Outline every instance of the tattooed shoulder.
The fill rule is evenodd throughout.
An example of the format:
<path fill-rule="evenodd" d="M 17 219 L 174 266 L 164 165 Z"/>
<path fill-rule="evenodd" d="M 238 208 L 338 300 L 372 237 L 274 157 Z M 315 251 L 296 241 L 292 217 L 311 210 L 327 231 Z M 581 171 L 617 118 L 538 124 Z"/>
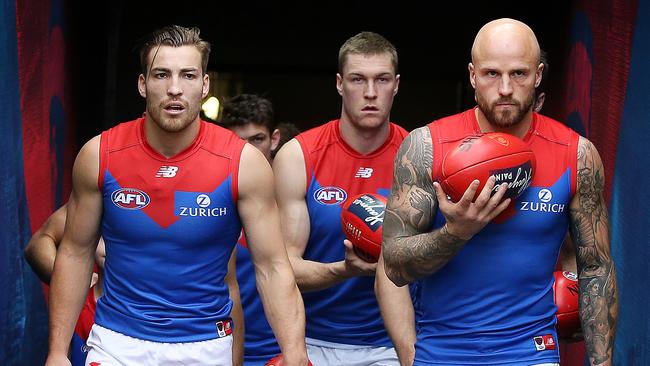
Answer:
<path fill-rule="evenodd" d="M 386 217 L 384 223 L 384 233 L 413 233 L 428 229 L 432 216 L 436 209 L 437 203 L 431 177 L 432 161 L 432 151 L 431 136 L 427 127 L 422 127 L 410 133 L 402 144 L 395 159 L 393 185 L 386 212 Z"/>
<path fill-rule="evenodd" d="M 397 154 L 395 161 L 395 183 L 412 185 L 415 184 L 431 184 L 430 180 L 433 155 L 431 137 L 428 127 L 421 127 L 411 132 L 404 140 Z"/>

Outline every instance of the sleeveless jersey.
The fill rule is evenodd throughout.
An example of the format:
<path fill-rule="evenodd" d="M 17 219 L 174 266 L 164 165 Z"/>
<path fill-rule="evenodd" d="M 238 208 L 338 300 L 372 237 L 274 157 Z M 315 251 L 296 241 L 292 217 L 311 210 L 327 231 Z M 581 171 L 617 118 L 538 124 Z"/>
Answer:
<path fill-rule="evenodd" d="M 241 231 L 241 225 L 236 208 L 239 164 L 244 142 L 232 132 L 201 120 L 199 134 L 189 147 L 172 158 L 166 158 L 155 151 L 146 141 L 144 133 L 144 119 L 140 118 L 105 131 L 101 136 L 99 185 L 103 195 L 102 235 L 106 243 L 105 284 L 104 292 L 97 305 L 96 324 L 131 337 L 152 341 L 169 343 L 202 341 L 223 336 L 230 330 L 224 330 L 222 321 L 228 319 L 232 305 L 224 279 L 230 255 Z"/>
<path fill-rule="evenodd" d="M 311 229 L 303 259 L 326 263 L 345 260 L 344 234 L 341 228 L 341 206 L 347 198 L 360 193 L 378 193 L 388 197 L 392 181 L 393 161 L 400 144 L 407 134 L 403 128 L 391 123 L 389 136 L 384 144 L 371 154 L 363 155 L 352 149 L 343 139 L 340 133 L 339 120 L 335 120 L 296 136 L 305 158 L 307 181 L 306 199 L 310 220 Z M 343 344 L 392 347 L 384 327 L 374 292 L 374 276 L 360 276 L 346 280 L 339 284 L 320 291 L 303 293 L 306 315 L 306 335 L 310 338 Z"/>
<path fill-rule="evenodd" d="M 243 309 L 245 324 L 245 329 L 244 360 L 246 365 L 260 364 L 263 365 L 270 359 L 281 352 L 269 323 L 266 318 L 262 302 L 256 287 L 256 278 L 255 271 L 251 256 L 246 243 L 246 237 L 242 234 L 238 242 L 236 267 L 237 279 L 239 285 L 241 302 Z"/>
<path fill-rule="evenodd" d="M 530 130 L 523 139 L 536 155 L 536 169 L 530 187 L 503 213 L 472 238 L 454 258 L 436 273 L 418 282 L 416 297 L 416 316 L 418 327 L 415 365 L 525 365 L 559 362 L 555 317 L 556 308 L 553 301 L 553 273 L 560 248 L 568 228 L 570 202 L 575 192 L 576 180 L 578 134 L 556 121 L 534 113 Z M 454 143 L 469 135 L 480 133 L 474 109 L 428 124 L 433 140 L 433 180 L 439 180 L 442 158 Z M 444 223 L 444 219 L 438 211 L 435 226 L 440 228 Z"/>

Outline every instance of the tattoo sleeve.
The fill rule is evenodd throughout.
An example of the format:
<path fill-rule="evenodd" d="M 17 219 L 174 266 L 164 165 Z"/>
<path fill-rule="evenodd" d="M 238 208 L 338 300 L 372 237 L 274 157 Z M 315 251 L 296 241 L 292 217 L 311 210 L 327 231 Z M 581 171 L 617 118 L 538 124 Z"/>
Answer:
<path fill-rule="evenodd" d="M 578 146 L 577 191 L 571 203 L 570 214 L 570 231 L 576 246 L 580 293 L 580 313 L 587 351 L 593 365 L 610 365 L 612 361 L 614 340 L 618 311 L 618 300 L 615 270 L 610 251 L 608 215 L 603 196 L 604 184 L 604 172 L 601 160 L 594 146 L 588 140 L 581 138 Z"/>
<path fill-rule="evenodd" d="M 444 226 L 441 230 L 430 231 L 438 205 L 432 182 L 433 147 L 428 127 L 423 127 L 413 131 L 403 142 L 395 158 L 392 188 L 387 207 L 383 228 L 383 252 L 386 274 L 399 287 L 416 279 L 433 273 L 449 261 L 464 245 L 465 241 L 449 233 Z"/>

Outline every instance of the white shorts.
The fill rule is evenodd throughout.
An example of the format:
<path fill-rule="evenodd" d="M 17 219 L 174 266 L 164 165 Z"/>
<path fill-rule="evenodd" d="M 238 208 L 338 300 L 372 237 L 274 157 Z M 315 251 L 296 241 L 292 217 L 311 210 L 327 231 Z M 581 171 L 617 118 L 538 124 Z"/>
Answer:
<path fill-rule="evenodd" d="M 399 366 L 399 360 L 393 347 L 383 347 L 363 346 L 333 343 L 309 338 L 306 338 L 306 345 L 309 358 L 314 366 Z"/>
<path fill-rule="evenodd" d="M 181 365 L 204 366 L 232 366 L 232 335 L 205 341 L 182 343 L 164 343 L 148 341 L 130 337 L 113 331 L 95 324 L 92 328 L 87 342 L 88 352 L 86 360 L 86 366 L 100 364 L 104 366 L 139 365 Z"/>

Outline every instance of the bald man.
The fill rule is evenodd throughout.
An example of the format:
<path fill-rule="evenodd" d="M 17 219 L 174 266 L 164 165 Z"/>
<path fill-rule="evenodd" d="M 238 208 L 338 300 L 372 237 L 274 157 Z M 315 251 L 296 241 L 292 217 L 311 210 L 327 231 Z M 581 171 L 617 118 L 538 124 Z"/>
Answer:
<path fill-rule="evenodd" d="M 416 339 L 415 347 L 402 344 L 401 364 L 435 365 L 559 365 L 552 286 L 553 272 L 562 241 L 568 228 L 577 249 L 582 323 L 590 359 L 593 365 L 611 365 L 618 304 L 614 265 L 610 253 L 607 210 L 603 198 L 604 171 L 601 160 L 593 144 L 559 122 L 533 112 L 535 88 L 540 83 L 543 71 L 538 43 L 534 33 L 527 25 L 513 19 L 498 19 L 487 24 L 478 32 L 472 48 L 472 61 L 468 65 L 470 81 L 475 90 L 476 107 L 456 115 L 440 119 L 414 131 L 403 141 L 395 161 L 393 184 L 384 222 L 383 262 L 378 266 L 376 287 L 384 315 L 392 318 L 385 323 Z M 453 143 L 473 134 L 499 131 L 517 136 L 530 146 L 537 156 L 537 168 L 529 188 L 516 200 L 504 199 L 505 184 L 495 185 L 495 177 L 490 177 L 476 200 L 471 201 L 480 183 L 476 180 L 469 185 L 463 197 L 456 203 L 449 200 L 439 184 L 441 159 Z M 413 306 L 403 306 L 409 294 L 407 284 L 414 283 Z M 401 304 L 396 312 L 394 304 Z M 414 320 L 418 330 L 415 336 Z"/>

